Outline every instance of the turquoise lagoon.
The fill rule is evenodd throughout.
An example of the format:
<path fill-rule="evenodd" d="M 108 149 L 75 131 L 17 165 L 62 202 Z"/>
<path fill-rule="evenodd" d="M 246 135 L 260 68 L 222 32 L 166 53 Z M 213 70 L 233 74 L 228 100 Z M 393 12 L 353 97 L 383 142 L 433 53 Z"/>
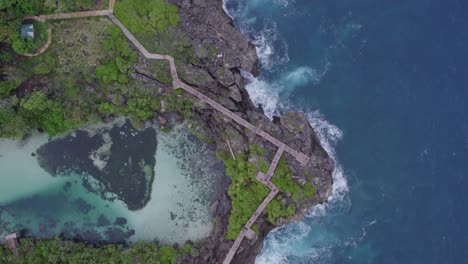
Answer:
<path fill-rule="evenodd" d="M 0 139 L 0 238 L 11 232 L 20 232 L 26 236 L 45 238 L 59 235 L 68 238 L 92 242 L 109 242 L 113 243 L 130 242 L 141 240 L 150 241 L 156 240 L 164 244 L 183 243 L 187 240 L 198 240 L 208 236 L 212 228 L 212 217 L 208 208 L 217 195 L 219 184 L 223 178 L 223 165 L 218 161 L 210 150 L 190 134 L 184 125 L 179 125 L 168 133 L 161 132 L 154 128 L 156 132 L 157 148 L 154 154 L 156 161 L 154 168 L 155 175 L 152 185 L 150 200 L 143 208 L 135 211 L 129 210 L 124 202 L 118 199 L 118 195 L 109 193 L 104 197 L 83 184 L 100 185 L 92 176 L 75 173 L 53 177 L 39 166 L 36 153 L 37 149 L 51 140 L 47 136 L 37 133 L 22 141 Z M 87 129 L 88 133 L 101 133 L 96 127 Z M 123 126 L 121 134 L 126 132 Z"/>

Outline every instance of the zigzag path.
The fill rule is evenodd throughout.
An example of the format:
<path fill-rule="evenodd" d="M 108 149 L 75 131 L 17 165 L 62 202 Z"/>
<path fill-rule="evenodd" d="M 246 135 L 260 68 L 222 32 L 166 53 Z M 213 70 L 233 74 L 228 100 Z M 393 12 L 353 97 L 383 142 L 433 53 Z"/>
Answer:
<path fill-rule="evenodd" d="M 268 187 L 271 191 L 263 201 L 245 225 L 231 247 L 222 264 L 229 264 L 232 260 L 240 245 L 244 238 L 253 239 L 256 233 L 250 228 L 255 222 L 268 205 L 280 190 L 271 181 L 272 177 L 280 159 L 284 152 L 291 155 L 304 167 L 310 159 L 308 156 L 292 148 L 234 113 L 199 91 L 181 81 L 178 76 L 174 58 L 169 55 L 154 54 L 147 51 L 133 35 L 113 14 L 113 8 L 115 0 L 109 0 L 109 9 L 105 10 L 92 11 L 46 15 L 24 17 L 27 19 L 35 19 L 39 21 L 76 18 L 81 18 L 95 16 L 107 16 L 116 24 L 135 47 L 148 59 L 167 60 L 169 64 L 174 88 L 180 88 L 212 107 L 231 119 L 235 122 L 253 132 L 278 147 L 277 151 L 266 174 L 258 172 L 256 179 L 263 184 Z M 34 54 L 28 54 L 25 56 L 36 56 L 45 51 L 50 44 L 51 35 L 50 33 L 47 45 Z"/>

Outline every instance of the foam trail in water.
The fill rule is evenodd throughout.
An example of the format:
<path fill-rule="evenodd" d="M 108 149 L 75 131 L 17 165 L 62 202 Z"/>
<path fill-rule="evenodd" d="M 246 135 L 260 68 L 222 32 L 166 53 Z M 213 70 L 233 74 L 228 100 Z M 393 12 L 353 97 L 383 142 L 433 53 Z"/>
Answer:
<path fill-rule="evenodd" d="M 259 32 L 255 32 L 249 25 L 256 20 L 252 20 L 251 22 L 247 21 L 245 23 L 242 27 L 244 32 L 247 31 L 251 37 L 253 43 L 256 47 L 258 57 L 263 69 L 268 70 L 272 70 L 273 67 L 278 67 L 278 66 L 286 64 L 290 59 L 288 55 L 288 47 L 286 41 L 280 37 L 279 31 L 276 22 L 271 21 L 264 26 Z"/>
<path fill-rule="evenodd" d="M 279 99 L 279 95 L 277 90 L 273 89 L 272 85 L 270 85 L 265 81 L 260 78 L 256 78 L 251 74 L 242 70 L 241 73 L 248 83 L 246 87 L 250 98 L 256 107 L 261 105 L 264 111 L 265 115 L 271 119 L 273 118 L 273 115 L 276 115 L 278 110 L 278 105 L 280 105 Z"/>
<path fill-rule="evenodd" d="M 342 131 L 337 127 L 327 121 L 319 111 L 315 111 L 307 113 L 308 119 L 323 147 L 335 162 L 335 167 L 332 175 L 333 179 L 332 192 L 328 199 L 327 203 L 320 204 L 313 207 L 308 214 L 309 217 L 318 217 L 326 215 L 327 210 L 336 206 L 344 201 L 345 197 L 349 190 L 348 184 L 341 165 L 338 161 L 335 150 L 336 145 L 343 137 Z"/>
<path fill-rule="evenodd" d="M 298 87 L 306 85 L 313 85 L 319 83 L 328 70 L 329 64 L 328 62 L 322 71 L 319 72 L 307 66 L 298 67 L 286 73 L 277 80 L 270 83 L 260 77 L 256 78 L 249 74 L 244 72 L 243 75 L 247 80 L 248 83 L 246 87 L 251 99 L 255 105 L 262 105 L 266 115 L 270 118 L 286 110 L 299 110 L 295 106 L 281 101 L 281 98 L 286 97 Z M 335 146 L 343 137 L 343 132 L 336 126 L 328 122 L 319 111 L 309 111 L 307 114 L 308 119 L 323 147 L 335 162 L 335 167 L 332 175 L 333 181 L 332 192 L 328 199 L 327 203 L 317 205 L 310 209 L 307 216 L 313 218 L 317 218 L 324 217 L 328 211 L 334 208 L 347 207 L 350 203 L 345 199 L 349 189 L 342 167 L 337 158 L 335 150 Z M 301 244 L 301 242 L 296 243 L 294 247 L 291 247 L 291 240 L 301 240 L 301 235 L 289 230 L 274 231 L 266 237 L 264 251 L 257 258 L 255 263 L 262 264 L 274 264 L 293 263 L 288 257 L 298 255 L 297 244 Z M 326 258 L 330 253 L 333 247 L 328 241 L 322 241 L 321 246 L 309 248 L 305 247 L 299 251 L 306 252 L 308 259 L 318 260 Z M 299 223 L 306 225 L 304 222 Z"/>
<path fill-rule="evenodd" d="M 251 99 L 255 105 L 262 105 L 266 115 L 271 118 L 285 110 L 299 110 L 287 102 L 282 102 L 279 98 L 286 98 L 298 87 L 306 85 L 317 85 L 327 73 L 330 65 L 327 59 L 324 68 L 318 71 L 307 66 L 300 66 L 293 69 L 289 69 L 277 79 L 269 82 L 261 77 L 255 78 L 246 72 L 242 73 L 248 83 L 246 87 Z M 308 244 L 303 244 L 301 240 L 306 240 L 305 236 L 310 232 L 310 226 L 303 221 L 275 229 L 268 235 L 265 241 L 264 252 L 257 257 L 256 263 L 281 264 L 291 262 L 288 258 L 300 252 L 307 255 L 308 259 L 317 260 L 327 256 L 331 250 L 332 245 L 324 241 L 319 246 L 310 248 Z M 337 158 L 335 151 L 335 146 L 343 137 L 342 131 L 334 125 L 328 122 L 319 111 L 311 111 L 307 113 L 309 122 L 314 129 L 323 147 L 335 162 L 335 168 L 333 172 L 333 189 L 327 203 L 315 206 L 310 211 L 307 217 L 318 218 L 323 217 L 329 209 L 340 207 L 346 197 L 348 186 L 342 167 Z M 288 48 L 285 40 L 281 38 L 275 22 L 266 21 L 262 29 L 253 29 L 257 18 L 242 17 L 240 29 L 251 38 L 252 42 L 256 45 L 258 57 L 263 70 L 270 74 L 284 72 L 282 68 L 289 61 Z M 247 5 L 241 12 L 244 1 L 224 0 L 225 8 L 231 17 L 236 18 L 244 11 L 243 17 L 248 11 Z M 226 8 L 226 1 L 231 6 L 238 6 L 235 10 Z M 290 1 L 276 0 L 275 4 L 281 2 L 286 5 Z M 302 244 L 303 248 L 299 251 L 295 248 L 298 244 Z M 295 247 L 291 246 L 291 242 L 296 242 Z M 306 226 L 307 230 L 300 229 Z M 332 238 L 326 241 L 333 241 Z"/>

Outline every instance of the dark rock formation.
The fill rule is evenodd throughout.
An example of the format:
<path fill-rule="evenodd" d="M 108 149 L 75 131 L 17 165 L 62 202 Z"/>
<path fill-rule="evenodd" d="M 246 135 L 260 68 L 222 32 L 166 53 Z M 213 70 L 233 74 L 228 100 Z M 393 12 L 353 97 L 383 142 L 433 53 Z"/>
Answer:
<path fill-rule="evenodd" d="M 41 146 L 37 151 L 39 164 L 52 175 L 68 175 L 72 172 L 83 176 L 81 179 L 84 187 L 91 191 L 100 193 L 104 199 L 111 199 L 105 193 L 110 192 L 116 195 L 127 205 L 130 210 L 137 210 L 143 208 L 150 199 L 151 188 L 154 177 L 155 155 L 157 143 L 156 138 L 156 132 L 152 127 L 141 131 L 133 128 L 128 121 L 120 126 L 116 125 L 110 128 L 100 128 L 96 131 L 77 130 L 73 134 L 60 138 L 56 138 Z M 78 200 L 74 203 L 84 214 L 92 208 L 83 201 Z M 91 180 L 89 176 L 97 180 L 98 184 Z"/>
<path fill-rule="evenodd" d="M 244 70 L 256 76 L 259 74 L 258 60 L 255 47 L 234 25 L 232 20 L 224 13 L 221 0 L 168 0 L 180 7 L 180 21 L 179 30 L 185 33 L 192 41 L 194 54 L 198 60 L 186 61 L 182 60 L 176 61 L 181 79 L 242 117 L 294 148 L 310 156 L 312 161 L 304 168 L 293 158 L 287 154 L 283 156 L 293 172 L 293 178 L 302 184 L 310 182 L 317 188 L 317 194 L 314 199 L 302 203 L 298 209 L 298 217 L 313 205 L 324 201 L 331 192 L 333 162 L 321 145 L 304 113 L 286 113 L 281 117 L 275 117 L 273 122 L 265 116 L 262 110 L 253 105 L 245 88 L 245 81 L 239 71 Z M 193 108 L 195 114 L 191 123 L 195 132 L 204 134 L 206 138 L 214 139 L 212 145 L 214 149 L 228 151 L 229 144 L 235 154 L 247 152 L 249 144 L 256 144 L 266 149 L 265 160 L 272 161 L 276 149 L 268 142 L 233 122 L 217 111 L 202 103 L 196 103 Z M 180 259 L 178 263 L 221 263 L 233 242 L 225 240 L 231 205 L 228 195 L 224 193 L 210 208 L 215 220 L 215 227 L 210 237 L 203 241 L 196 243 L 188 256 Z M 263 238 L 274 226 L 261 216 L 257 222 L 259 233 L 253 241 L 244 240 L 232 263 L 253 263 L 262 246 Z M 292 220 L 284 219 L 281 223 Z"/>

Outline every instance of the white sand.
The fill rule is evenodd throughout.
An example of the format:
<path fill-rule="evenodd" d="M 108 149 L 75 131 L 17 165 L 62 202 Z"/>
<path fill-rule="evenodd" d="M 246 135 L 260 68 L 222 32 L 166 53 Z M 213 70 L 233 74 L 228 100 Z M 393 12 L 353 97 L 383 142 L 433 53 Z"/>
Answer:
<path fill-rule="evenodd" d="M 51 186 L 63 183 L 63 179 L 51 176 L 40 167 L 36 158 L 31 155 L 41 145 L 47 142 L 47 137 L 43 135 L 34 135 L 25 142 L 0 139 L 0 205 L 41 191 L 51 187 Z"/>
<path fill-rule="evenodd" d="M 132 240 L 150 240 L 157 239 L 164 243 L 183 243 L 189 239 L 194 241 L 207 237 L 212 229 L 211 218 L 208 207 L 209 206 L 197 200 L 201 195 L 201 190 L 193 187 L 192 182 L 189 176 L 184 174 L 178 156 L 182 154 L 175 152 L 182 139 L 184 144 L 193 145 L 179 129 L 177 129 L 168 134 L 162 133 L 158 133 L 158 146 L 156 156 L 155 179 L 153 183 L 152 198 L 145 208 L 136 212 L 131 213 L 129 217 L 131 224 L 136 227 L 136 233 Z M 171 218 L 171 211 L 175 217 L 174 221 Z"/>

